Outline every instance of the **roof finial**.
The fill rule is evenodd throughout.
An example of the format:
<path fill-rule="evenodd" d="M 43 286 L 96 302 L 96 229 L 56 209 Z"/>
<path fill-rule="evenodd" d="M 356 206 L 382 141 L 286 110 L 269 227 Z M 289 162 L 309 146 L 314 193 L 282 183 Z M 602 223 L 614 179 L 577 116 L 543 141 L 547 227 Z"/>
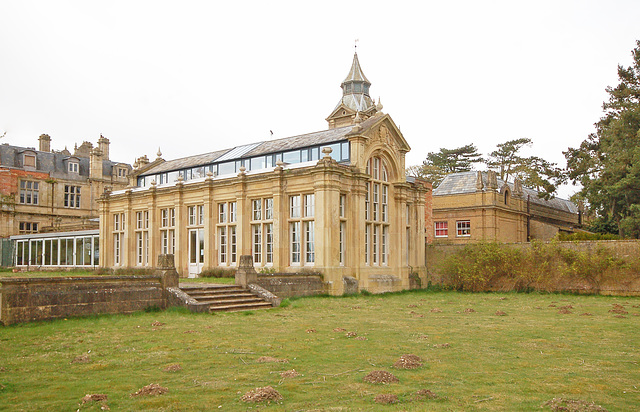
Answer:
<path fill-rule="evenodd" d="M 357 47 L 359 40 L 360 39 L 355 39 L 354 44 L 354 52 L 357 53 Z"/>
<path fill-rule="evenodd" d="M 158 148 L 157 157 L 160 158 L 161 158 L 162 154 L 161 149 L 160 151 L 160 147 Z"/>

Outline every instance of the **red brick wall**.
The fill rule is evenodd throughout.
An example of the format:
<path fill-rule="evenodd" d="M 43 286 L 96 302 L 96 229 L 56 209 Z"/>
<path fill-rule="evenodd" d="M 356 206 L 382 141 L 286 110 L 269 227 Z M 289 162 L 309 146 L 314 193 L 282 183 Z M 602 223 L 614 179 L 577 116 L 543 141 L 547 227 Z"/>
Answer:
<path fill-rule="evenodd" d="M 39 181 L 43 181 L 49 178 L 49 174 L 40 172 L 30 171 L 26 171 L 18 169 L 0 168 L 0 194 L 5 195 L 18 194 L 18 182 L 20 178 L 26 178 Z"/>
<path fill-rule="evenodd" d="M 427 243 L 431 243 L 434 239 L 433 219 L 432 206 L 433 201 L 432 194 L 432 184 L 428 182 L 425 182 L 425 186 L 428 190 L 425 196 L 425 231 L 426 235 Z"/>

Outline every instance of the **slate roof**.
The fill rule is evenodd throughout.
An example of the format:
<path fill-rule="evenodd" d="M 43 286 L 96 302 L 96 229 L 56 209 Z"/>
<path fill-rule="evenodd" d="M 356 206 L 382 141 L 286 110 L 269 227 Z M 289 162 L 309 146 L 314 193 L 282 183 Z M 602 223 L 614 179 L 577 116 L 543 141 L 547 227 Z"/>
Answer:
<path fill-rule="evenodd" d="M 206 165 L 218 162 L 243 159 L 258 156 L 289 151 L 301 148 L 333 143 L 346 140 L 347 134 L 353 130 L 353 125 L 283 138 L 258 142 L 247 145 L 238 146 L 227 149 L 167 161 L 144 172 L 139 176 L 144 176 L 153 175 L 159 173 Z M 376 122 L 379 118 L 369 118 L 361 123 L 362 128 L 366 128 Z M 242 150 L 248 148 L 248 151 Z"/>
<path fill-rule="evenodd" d="M 164 162 L 148 170 L 140 176 L 164 172 L 199 166 L 213 163 L 217 159 L 226 153 L 230 151 L 230 149 L 226 149 L 224 150 L 216 151 L 192 156 L 176 159 Z"/>
<path fill-rule="evenodd" d="M 51 177 L 60 179 L 81 181 L 85 180 L 89 177 L 90 167 L 90 161 L 89 157 L 70 156 L 66 154 L 60 153 L 45 152 L 29 148 L 14 146 L 7 144 L 2 144 L 0 147 L 0 166 L 15 168 L 24 169 L 23 160 L 23 152 L 28 151 L 36 153 L 36 167 L 34 171 L 45 173 L 49 173 Z M 121 163 L 109 161 L 103 161 L 103 175 L 108 176 L 112 175 L 113 166 Z M 76 160 L 79 164 L 79 173 L 69 173 L 66 160 L 72 158 Z"/>
<path fill-rule="evenodd" d="M 433 190 L 433 196 L 442 196 L 471 193 L 475 193 L 476 189 L 477 171 L 450 174 L 446 176 L 439 186 Z M 568 200 L 557 198 L 546 200 L 538 196 L 539 192 L 531 188 L 523 187 L 523 191 L 525 200 L 529 196 L 531 203 L 537 204 L 570 213 L 578 214 L 578 209 L 576 205 Z M 484 185 L 483 191 L 488 191 L 487 184 L 487 172 L 481 172 Z M 504 180 L 497 178 L 498 188 L 500 188 L 505 184 Z M 506 182 L 511 191 L 513 191 L 513 183 Z"/>

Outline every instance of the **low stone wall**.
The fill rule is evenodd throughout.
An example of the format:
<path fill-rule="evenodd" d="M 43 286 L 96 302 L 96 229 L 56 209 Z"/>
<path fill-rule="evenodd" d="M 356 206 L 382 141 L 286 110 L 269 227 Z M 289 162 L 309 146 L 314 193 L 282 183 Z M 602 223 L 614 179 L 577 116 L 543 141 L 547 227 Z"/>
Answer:
<path fill-rule="evenodd" d="M 402 282 L 400 278 L 396 276 L 392 275 L 370 275 L 368 281 L 368 292 L 376 294 L 391 292 L 396 292 L 402 290 Z"/>
<path fill-rule="evenodd" d="M 277 273 L 275 274 L 259 274 L 255 283 L 280 298 L 320 295 L 328 293 L 328 288 L 321 275 L 288 273 Z"/>
<path fill-rule="evenodd" d="M 137 312 L 149 307 L 166 308 L 167 298 L 162 275 L 146 275 L 144 276 L 104 276 L 82 277 L 20 278 L 0 278 L 0 322 L 5 325 L 23 322 L 97 314 Z"/>

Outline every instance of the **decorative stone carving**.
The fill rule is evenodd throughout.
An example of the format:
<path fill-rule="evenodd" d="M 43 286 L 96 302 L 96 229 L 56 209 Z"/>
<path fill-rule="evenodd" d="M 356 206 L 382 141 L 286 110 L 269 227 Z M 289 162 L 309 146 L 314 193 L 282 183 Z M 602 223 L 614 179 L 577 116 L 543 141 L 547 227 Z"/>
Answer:
<path fill-rule="evenodd" d="M 513 186 L 513 195 L 516 196 L 521 197 L 523 194 L 522 184 L 519 178 L 515 178 Z"/>
<path fill-rule="evenodd" d="M 480 171 L 477 172 L 476 185 L 476 191 L 480 192 L 481 191 L 483 190 L 484 186 L 482 172 Z"/>
<path fill-rule="evenodd" d="M 497 178 L 496 172 L 491 170 L 487 172 L 487 188 L 492 190 L 496 190 L 498 189 Z"/>

